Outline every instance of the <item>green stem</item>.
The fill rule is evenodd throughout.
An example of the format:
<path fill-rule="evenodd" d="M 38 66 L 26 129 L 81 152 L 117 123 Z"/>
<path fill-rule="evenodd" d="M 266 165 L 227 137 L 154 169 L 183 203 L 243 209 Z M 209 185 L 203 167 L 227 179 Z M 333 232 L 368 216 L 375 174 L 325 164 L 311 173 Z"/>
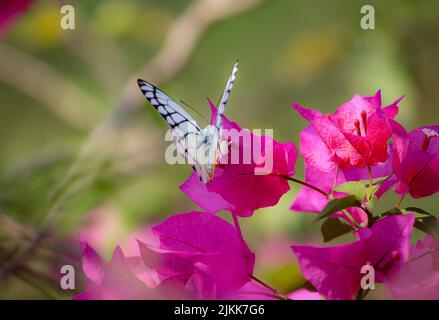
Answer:
<path fill-rule="evenodd" d="M 302 185 L 312 189 L 320 193 L 330 200 L 334 199 L 333 198 L 331 195 L 319 188 L 304 181 L 291 177 L 284 175 L 279 175 L 284 178 L 286 178 L 285 179 Z"/>
<path fill-rule="evenodd" d="M 330 200 L 334 199 L 334 197 L 321 189 L 315 186 L 301 180 L 291 177 L 283 175 L 282 176 L 282 177 L 288 180 L 302 185 L 312 189 L 318 192 L 323 195 L 328 199 Z M 343 213 L 349 221 L 351 221 L 357 228 L 358 226 L 358 225 L 355 219 L 350 214 L 347 210 L 342 210 Z"/>
<path fill-rule="evenodd" d="M 236 231 L 239 237 L 243 242 L 244 240 L 240 226 L 239 222 L 238 217 L 235 213 L 232 212 L 232 215 Z"/>
<path fill-rule="evenodd" d="M 277 298 L 281 300 L 293 300 L 279 293 L 278 290 L 272 287 L 263 281 L 253 275 L 250 275 L 251 278 L 255 281 L 263 286 L 273 292 L 273 295 Z"/>
<path fill-rule="evenodd" d="M 351 223 L 357 228 L 359 227 L 357 222 L 349 212 L 345 209 L 343 209 L 342 212 Z"/>
<path fill-rule="evenodd" d="M 406 195 L 402 195 L 399 199 L 395 205 L 396 209 L 397 207 L 398 209 L 401 204 L 405 196 Z"/>
<path fill-rule="evenodd" d="M 371 228 L 374 222 L 373 215 L 368 209 L 362 206 L 361 209 L 367 214 L 368 220 L 368 228 Z"/>
<path fill-rule="evenodd" d="M 372 168 L 370 164 L 367 166 L 368 170 L 369 182 L 369 187 L 372 187 L 373 183 L 372 172 Z"/>
<path fill-rule="evenodd" d="M 367 295 L 370 291 L 370 289 L 365 289 L 367 290 L 361 289 L 356 293 L 355 300 L 364 300 Z"/>
<path fill-rule="evenodd" d="M 334 190 L 336 186 L 338 181 L 339 170 L 339 166 L 337 163 L 336 165 L 335 177 L 334 179 L 333 186 L 331 190 L 331 194 L 329 195 L 333 196 Z"/>

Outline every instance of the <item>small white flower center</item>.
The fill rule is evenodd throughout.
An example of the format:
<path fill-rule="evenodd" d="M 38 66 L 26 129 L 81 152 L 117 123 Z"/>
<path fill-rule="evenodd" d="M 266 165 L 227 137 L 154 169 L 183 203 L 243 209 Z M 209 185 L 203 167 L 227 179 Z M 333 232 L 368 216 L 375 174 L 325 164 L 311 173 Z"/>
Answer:
<path fill-rule="evenodd" d="M 424 128 L 423 130 L 422 128 L 423 133 L 428 137 L 434 137 L 439 136 L 439 133 L 434 130 L 428 128 Z"/>

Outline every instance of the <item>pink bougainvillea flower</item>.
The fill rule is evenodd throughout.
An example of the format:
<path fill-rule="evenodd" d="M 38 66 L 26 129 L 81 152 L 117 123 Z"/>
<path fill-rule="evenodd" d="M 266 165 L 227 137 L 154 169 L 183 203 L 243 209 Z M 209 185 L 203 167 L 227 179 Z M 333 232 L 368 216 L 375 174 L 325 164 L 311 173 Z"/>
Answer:
<path fill-rule="evenodd" d="M 373 97 L 363 97 L 356 95 L 348 102 L 339 107 L 335 113 L 324 115 L 318 111 L 305 109 L 295 103 L 291 105 L 313 126 L 330 152 L 331 160 L 338 163 L 341 168 L 362 168 L 368 165 L 374 165 L 381 162 L 385 162 L 388 158 L 387 143 L 392 134 L 387 122 L 388 119 L 393 119 L 396 115 L 398 111 L 397 103 L 401 100 L 399 99 L 385 108 L 381 108 L 381 94 L 379 90 Z"/>
<path fill-rule="evenodd" d="M 361 268 L 366 265 L 374 266 L 376 282 L 382 282 L 397 272 L 409 254 L 410 236 L 414 222 L 414 214 L 389 216 L 377 221 L 370 229 L 366 228 L 359 229 L 358 234 L 359 239 L 352 243 L 329 247 L 317 247 L 301 245 L 293 245 L 292 248 L 299 262 L 304 277 L 327 299 L 352 299 L 360 288 L 361 278 L 365 275 L 361 273 Z"/>
<path fill-rule="evenodd" d="M 184 182 L 180 188 L 198 205 L 204 210 L 210 213 L 215 213 L 225 209 L 241 216 L 251 216 L 254 210 L 264 207 L 273 206 L 277 204 L 281 196 L 290 190 L 288 181 L 280 176 L 290 176 L 294 174 L 294 168 L 297 157 L 297 151 L 293 143 L 279 143 L 269 136 L 259 136 L 247 130 L 243 130 L 235 123 L 223 117 L 223 128 L 230 131 L 228 136 L 232 149 L 227 156 L 227 161 L 222 161 L 215 171 L 214 178 L 210 183 L 206 184 L 201 183 L 195 173 Z M 209 100 L 212 110 L 212 122 L 214 123 L 217 111 L 214 105 Z M 252 155 L 250 161 L 243 161 L 246 155 Z M 269 168 L 267 172 L 262 173 L 264 167 Z M 237 153 L 240 158 L 237 162 L 238 158 L 232 159 Z M 262 172 L 255 174 L 258 170 Z M 260 147 L 259 151 L 254 150 Z"/>
<path fill-rule="evenodd" d="M 248 282 L 237 291 L 224 298 L 229 300 L 277 300 L 272 291 L 258 283 L 254 281 Z"/>
<path fill-rule="evenodd" d="M 0 3 L 0 37 L 6 32 L 8 27 L 22 14 L 30 7 L 34 0 L 2 0 Z"/>
<path fill-rule="evenodd" d="M 254 261 L 254 255 L 249 249 L 246 243 L 240 238 L 232 225 L 219 217 L 207 213 L 195 212 L 174 215 L 152 229 L 152 233 L 158 238 L 158 246 L 138 240 L 139 253 L 126 257 L 119 246 L 115 249 L 111 261 L 107 263 L 88 243 L 83 243 L 83 257 L 82 264 L 84 273 L 88 280 L 87 290 L 76 297 L 76 299 L 216 299 L 237 295 L 241 287 L 252 280 Z"/>
<path fill-rule="evenodd" d="M 275 296 L 273 292 L 269 289 L 254 281 L 250 281 L 242 287 L 235 293 L 226 299 L 241 300 L 277 300 L 280 298 Z M 302 288 L 294 291 L 286 295 L 287 298 L 294 300 L 320 300 L 320 295 L 316 292 L 312 292 L 307 289 Z"/>
<path fill-rule="evenodd" d="M 409 133 L 400 125 L 392 120 L 391 124 L 394 137 L 394 152 L 393 167 L 398 180 L 398 184 L 395 189 L 398 194 L 403 195 L 408 193 L 414 198 L 419 198 L 431 195 L 439 191 L 439 126 L 428 126 L 418 128 Z"/>
<path fill-rule="evenodd" d="M 412 246 L 410 252 L 410 256 L 406 262 L 399 271 L 394 276 L 389 279 L 388 284 L 390 291 L 395 299 L 402 300 L 439 300 L 439 240 L 427 235 L 425 239 Z"/>
<path fill-rule="evenodd" d="M 161 280 L 178 277 L 184 282 L 184 287 L 190 298 L 205 299 L 212 299 L 224 297 L 236 291 L 252 279 L 254 263 L 254 255 L 249 249 L 246 243 L 240 238 L 232 225 L 219 217 L 207 213 L 197 212 L 191 212 L 172 216 L 153 228 L 152 232 L 159 238 L 160 244 L 159 248 L 140 242 L 142 260 L 148 267 L 157 271 Z"/>
<path fill-rule="evenodd" d="M 86 243 L 82 243 L 83 251 L 82 267 L 88 281 L 87 289 L 75 297 L 76 300 L 124 300 L 128 299 L 132 300 L 181 299 L 185 297 L 185 293 L 182 280 L 177 277 L 170 278 L 160 282 L 155 272 L 144 265 L 140 256 L 125 256 L 121 248 L 117 246 L 110 261 L 106 262 L 91 246 Z"/>
<path fill-rule="evenodd" d="M 338 164 L 333 159 L 331 151 L 321 138 L 314 127 L 309 126 L 300 133 L 300 146 L 301 154 L 305 162 L 305 178 L 306 182 L 317 187 L 329 194 L 334 185 L 338 185 L 348 181 L 368 180 L 368 168 L 337 168 Z M 302 212 L 320 212 L 329 201 L 324 195 L 308 187 L 303 187 L 299 192 L 291 208 L 292 210 Z M 375 165 L 371 169 L 373 178 L 385 177 L 391 174 L 392 170 L 392 164 L 389 158 L 386 162 Z M 358 223 L 367 222 L 367 216 L 360 208 L 349 208 L 348 211 Z M 375 195 L 379 196 L 385 192 L 391 185 L 383 184 Z M 334 196 L 339 197 L 346 195 L 335 191 Z M 341 213 L 336 213 L 337 216 L 344 217 Z"/>
<path fill-rule="evenodd" d="M 293 300 L 321 300 L 320 294 L 317 292 L 313 292 L 308 290 L 308 289 L 303 288 L 294 291 L 288 294 L 287 297 Z"/>
<path fill-rule="evenodd" d="M 105 262 L 97 252 L 91 247 L 87 243 L 83 243 L 83 259 L 82 263 L 84 272 L 89 282 L 88 287 L 86 291 L 76 296 L 75 299 L 82 300 L 97 300 L 120 299 L 151 299 L 159 297 L 158 292 L 150 288 L 148 284 L 152 286 L 153 282 L 152 274 L 147 278 L 143 277 L 143 281 L 133 273 L 132 269 L 128 260 L 124 255 L 119 246 L 114 251 L 113 256 L 110 262 Z"/>

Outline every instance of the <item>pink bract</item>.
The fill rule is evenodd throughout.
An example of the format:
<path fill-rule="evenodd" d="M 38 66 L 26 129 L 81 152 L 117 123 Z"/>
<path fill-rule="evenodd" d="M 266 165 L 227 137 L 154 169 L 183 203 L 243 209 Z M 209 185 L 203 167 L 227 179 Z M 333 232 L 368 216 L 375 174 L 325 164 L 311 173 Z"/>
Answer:
<path fill-rule="evenodd" d="M 254 265 L 254 255 L 249 249 L 246 243 L 240 238 L 232 225 L 219 217 L 207 213 L 196 212 L 174 215 L 151 230 L 160 239 L 160 248 L 155 248 L 144 246 L 142 256 L 145 263 L 156 270 L 164 279 L 173 276 L 179 276 L 186 278 L 196 298 L 217 298 L 236 291 L 246 283 L 250 281 Z M 208 288 L 208 290 L 197 290 L 201 288 Z M 154 265 L 150 265 L 153 260 Z"/>
<path fill-rule="evenodd" d="M 398 194 L 403 195 L 408 193 L 414 198 L 420 198 L 429 196 L 439 191 L 439 126 L 428 126 L 418 128 L 409 133 L 400 125 L 395 122 L 391 122 L 394 139 L 394 154 L 393 167 L 398 180 L 398 184 L 395 189 Z"/>
<path fill-rule="evenodd" d="M 327 147 L 330 152 L 331 160 L 339 164 L 340 168 L 362 168 L 368 165 L 374 165 L 381 162 L 385 162 L 388 158 L 387 146 L 387 142 L 391 136 L 391 131 L 387 123 L 388 119 L 392 119 L 398 112 L 397 104 L 400 99 L 385 108 L 381 108 L 381 92 L 379 91 L 372 97 L 363 97 L 356 95 L 349 101 L 341 106 L 335 113 L 324 115 L 318 111 L 305 109 L 295 103 L 291 105 L 312 125 Z"/>
<path fill-rule="evenodd" d="M 311 282 L 321 295 L 328 299 L 352 299 L 360 288 L 360 282 L 362 277 L 361 268 L 366 265 L 374 266 L 376 282 L 382 282 L 397 271 L 409 255 L 410 236 L 414 221 L 414 214 L 407 215 L 389 216 L 375 222 L 371 229 L 363 228 L 358 231 L 359 240 L 352 243 L 329 247 L 317 247 L 302 245 L 293 245 L 292 248 L 299 262 L 303 274 L 307 280 Z"/>
<path fill-rule="evenodd" d="M 305 162 L 305 181 L 310 184 L 315 186 L 330 194 L 334 184 L 338 185 L 348 181 L 368 180 L 368 168 L 351 168 L 347 169 L 339 168 L 337 175 L 337 168 L 338 164 L 334 161 L 330 150 L 318 134 L 314 127 L 309 126 L 300 133 L 300 146 L 301 154 Z M 292 210 L 302 212 L 320 212 L 329 201 L 324 195 L 308 187 L 302 187 L 295 199 L 291 207 Z M 392 171 L 392 164 L 390 159 L 385 162 L 372 167 L 372 178 L 384 177 L 390 175 Z M 361 209 L 355 208 L 349 208 L 348 210 L 353 217 L 358 223 L 367 222 L 367 216 Z M 377 192 L 378 197 L 384 193 L 391 185 L 384 183 Z M 335 192 L 334 196 L 339 198 L 346 194 Z M 341 213 L 336 213 L 337 216 L 344 217 Z M 337 180 L 335 184 L 336 174 Z"/>
<path fill-rule="evenodd" d="M 75 299 L 80 300 L 134 299 L 132 300 L 159 298 L 158 290 L 156 291 L 149 287 L 146 282 L 137 277 L 130 266 L 129 260 L 124 255 L 119 246 L 114 251 L 113 256 L 110 262 L 105 262 L 87 243 L 83 243 L 83 270 L 89 281 L 88 288 L 82 293 L 76 296 Z M 150 285 L 153 281 L 152 276 L 147 279 Z"/>
<path fill-rule="evenodd" d="M 435 300 L 439 299 L 439 240 L 429 235 L 428 235 L 421 241 L 419 241 L 410 248 L 410 256 L 400 270 L 394 276 L 389 279 L 388 284 L 390 291 L 395 299 L 403 300 L 407 299 L 416 300 L 420 299 L 427 300 Z"/>
<path fill-rule="evenodd" d="M 279 143 L 269 136 L 258 136 L 246 130 L 242 131 L 238 125 L 224 117 L 223 119 L 224 129 L 235 129 L 229 136 L 232 148 L 239 148 L 239 156 L 243 155 L 244 151 L 257 156 L 248 164 L 244 164 L 241 157 L 239 163 L 233 163 L 231 157 L 232 152 L 229 153 L 229 163 L 218 166 L 215 171 L 214 180 L 207 184 L 203 184 L 194 172 L 180 187 L 194 202 L 207 212 L 214 213 L 224 210 L 230 211 L 241 216 L 251 216 L 254 210 L 264 207 L 273 206 L 277 204 L 282 195 L 290 190 L 288 181 L 280 176 L 290 176 L 294 174 L 294 168 L 297 157 L 297 151 L 293 143 Z M 272 174 L 255 174 L 255 170 L 262 170 L 265 164 L 264 159 L 267 152 L 272 152 Z M 212 121 L 216 119 L 216 107 L 210 102 L 213 116 Z M 261 152 L 252 152 L 255 145 L 261 145 Z M 250 139 L 240 139 L 244 136 Z M 270 161 L 268 156 L 265 161 Z M 273 145 L 272 149 L 267 146 Z"/>
<path fill-rule="evenodd" d="M 89 281 L 87 290 L 76 297 L 76 299 L 218 299 L 236 295 L 245 284 L 251 281 L 254 264 L 254 255 L 249 249 L 246 243 L 240 238 L 232 225 L 224 220 L 212 214 L 199 212 L 192 212 L 174 215 L 152 229 L 152 233 L 157 237 L 160 243 L 158 247 L 138 240 L 139 250 L 139 255 L 126 257 L 118 246 L 110 262 L 105 261 L 87 244 L 83 243 L 83 270 Z"/>

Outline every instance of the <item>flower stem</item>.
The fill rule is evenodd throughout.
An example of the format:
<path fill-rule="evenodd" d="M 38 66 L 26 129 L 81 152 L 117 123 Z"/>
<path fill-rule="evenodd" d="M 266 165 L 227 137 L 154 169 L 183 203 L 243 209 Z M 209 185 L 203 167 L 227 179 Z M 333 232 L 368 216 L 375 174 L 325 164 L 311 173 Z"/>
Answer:
<path fill-rule="evenodd" d="M 355 297 L 355 300 L 364 300 L 367 295 L 370 291 L 370 289 L 360 289 L 357 293 Z"/>
<path fill-rule="evenodd" d="M 354 229 L 356 230 L 360 227 L 359 226 L 357 222 L 349 212 L 345 209 L 343 209 L 342 212 L 346 217 L 355 227 Z"/>
<path fill-rule="evenodd" d="M 241 240 L 244 241 L 244 240 L 240 226 L 239 222 L 238 217 L 235 213 L 232 212 L 232 215 L 235 228 L 238 235 Z"/>
<path fill-rule="evenodd" d="M 399 199 L 395 205 L 396 209 L 397 207 L 398 209 L 401 204 L 405 196 L 406 195 L 402 195 Z"/>
<path fill-rule="evenodd" d="M 333 186 L 331 190 L 331 194 L 329 195 L 333 196 L 334 190 L 334 189 L 337 185 L 339 172 L 339 166 L 337 163 L 336 165 L 335 177 L 334 179 Z"/>
<path fill-rule="evenodd" d="M 294 182 L 310 188 L 320 193 L 329 199 L 332 199 L 332 196 L 326 192 L 319 188 L 304 181 L 291 177 L 284 175 L 279 175 L 282 177 L 286 179 L 287 180 L 292 181 Z"/>
<path fill-rule="evenodd" d="M 272 291 L 275 297 L 281 300 L 293 300 L 279 293 L 278 290 L 272 287 L 268 284 L 258 278 L 253 275 L 249 275 L 252 279 L 266 288 L 271 291 Z"/>
<path fill-rule="evenodd" d="M 291 177 L 283 175 L 282 176 L 282 177 L 290 181 L 292 181 L 302 185 L 310 188 L 320 193 L 326 197 L 327 199 L 332 200 L 333 198 L 334 197 L 330 194 L 315 186 L 298 179 Z M 357 227 L 358 227 L 357 222 L 347 210 L 342 210 L 343 213 L 349 221 L 350 221 Z"/>
<path fill-rule="evenodd" d="M 369 182 L 369 186 L 370 188 L 373 184 L 372 173 L 372 168 L 370 164 L 367 166 L 368 170 Z"/>
<path fill-rule="evenodd" d="M 368 218 L 368 223 L 367 227 L 370 228 L 372 227 L 374 222 L 374 218 L 372 212 L 369 211 L 367 207 L 363 206 L 361 208 L 366 214 Z"/>

